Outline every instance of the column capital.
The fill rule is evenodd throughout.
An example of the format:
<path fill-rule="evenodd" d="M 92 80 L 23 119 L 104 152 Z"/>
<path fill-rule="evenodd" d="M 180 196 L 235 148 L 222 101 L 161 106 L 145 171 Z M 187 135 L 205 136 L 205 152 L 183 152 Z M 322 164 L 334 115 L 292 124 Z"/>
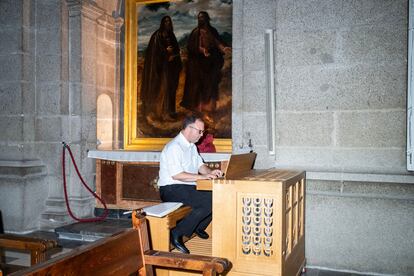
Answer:
<path fill-rule="evenodd" d="M 80 15 L 82 6 L 82 0 L 65 0 L 68 8 L 68 12 L 70 17 L 76 16 Z"/>
<path fill-rule="evenodd" d="M 115 20 L 115 26 L 116 30 L 120 30 L 124 23 L 124 18 L 120 17 L 116 17 Z"/>

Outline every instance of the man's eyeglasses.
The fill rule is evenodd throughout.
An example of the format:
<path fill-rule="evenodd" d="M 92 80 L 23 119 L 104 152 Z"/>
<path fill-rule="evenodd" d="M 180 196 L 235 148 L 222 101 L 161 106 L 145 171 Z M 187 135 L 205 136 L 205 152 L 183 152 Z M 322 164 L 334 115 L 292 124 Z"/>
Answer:
<path fill-rule="evenodd" d="M 188 126 L 191 128 L 197 130 L 200 135 L 204 133 L 205 131 L 206 130 L 201 130 L 195 127 L 191 126 Z"/>

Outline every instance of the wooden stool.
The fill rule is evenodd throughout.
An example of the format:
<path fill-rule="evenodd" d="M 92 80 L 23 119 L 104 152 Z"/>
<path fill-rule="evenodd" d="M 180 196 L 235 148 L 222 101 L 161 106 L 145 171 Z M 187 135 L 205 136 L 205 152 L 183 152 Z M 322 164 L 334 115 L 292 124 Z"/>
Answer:
<path fill-rule="evenodd" d="M 185 217 L 191 211 L 191 207 L 187 206 L 183 206 L 178 209 L 172 212 L 164 217 L 156 217 L 146 216 L 149 223 L 150 237 L 151 244 L 153 249 L 155 250 L 170 251 L 170 230 L 176 226 L 177 222 Z"/>

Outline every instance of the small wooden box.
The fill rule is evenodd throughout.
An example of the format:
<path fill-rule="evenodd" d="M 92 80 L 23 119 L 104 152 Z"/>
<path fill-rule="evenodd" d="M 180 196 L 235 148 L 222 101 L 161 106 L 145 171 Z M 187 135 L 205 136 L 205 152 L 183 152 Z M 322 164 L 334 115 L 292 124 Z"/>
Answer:
<path fill-rule="evenodd" d="M 213 246 L 212 255 L 227 258 L 231 261 L 233 266 L 229 275 L 267 275 L 271 276 L 284 275 L 300 275 L 305 263 L 305 172 L 270 169 L 263 171 L 255 171 L 247 176 L 232 180 L 213 180 Z"/>

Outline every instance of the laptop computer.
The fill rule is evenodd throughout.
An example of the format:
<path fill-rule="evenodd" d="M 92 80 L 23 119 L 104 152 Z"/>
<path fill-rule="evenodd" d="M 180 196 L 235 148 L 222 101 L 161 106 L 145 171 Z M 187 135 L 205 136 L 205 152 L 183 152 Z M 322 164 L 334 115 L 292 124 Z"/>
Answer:
<path fill-rule="evenodd" d="M 249 172 L 253 168 L 254 164 L 257 154 L 252 152 L 251 153 L 231 155 L 229 160 L 227 166 L 223 172 L 225 174 L 221 177 L 216 179 L 232 179 L 245 174 Z M 208 179 L 201 180 L 197 180 L 197 190 L 203 190 L 212 191 L 212 180 Z"/>
<path fill-rule="evenodd" d="M 254 164 L 257 154 L 253 152 L 249 152 L 251 153 L 239 154 L 231 155 L 226 169 L 222 172 L 224 173 L 223 178 L 226 179 L 231 179 L 246 173 L 250 171 L 253 168 Z"/>

